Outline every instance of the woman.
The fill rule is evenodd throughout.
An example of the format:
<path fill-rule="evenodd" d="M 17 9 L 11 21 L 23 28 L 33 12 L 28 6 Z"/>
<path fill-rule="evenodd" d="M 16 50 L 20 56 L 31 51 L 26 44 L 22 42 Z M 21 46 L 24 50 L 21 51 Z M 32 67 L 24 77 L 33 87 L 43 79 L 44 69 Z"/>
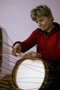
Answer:
<path fill-rule="evenodd" d="M 33 59 L 37 57 L 38 57 L 44 60 L 50 64 L 51 66 L 51 62 L 53 64 L 54 68 L 54 80 L 51 86 L 47 89 L 45 90 L 60 90 L 60 83 L 59 85 L 60 79 L 60 25 L 58 23 L 54 22 L 53 23 L 54 19 L 52 13 L 49 7 L 45 5 L 42 5 L 38 6 L 35 8 L 31 10 L 31 16 L 32 20 L 36 22 L 38 24 L 38 28 L 36 28 L 28 38 L 22 42 L 18 41 L 14 43 L 12 49 L 13 47 L 12 52 L 12 54 L 16 56 L 18 52 L 19 53 L 23 53 L 25 52 L 34 46 L 37 45 L 37 50 L 35 54 L 35 52 L 31 52 L 26 55 L 28 57 Z"/>

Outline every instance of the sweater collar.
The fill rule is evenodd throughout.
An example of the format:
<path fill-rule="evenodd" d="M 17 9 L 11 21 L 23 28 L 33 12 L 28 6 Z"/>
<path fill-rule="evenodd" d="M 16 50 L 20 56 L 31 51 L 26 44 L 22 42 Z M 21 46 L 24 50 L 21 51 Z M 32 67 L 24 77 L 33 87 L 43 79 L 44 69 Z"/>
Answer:
<path fill-rule="evenodd" d="M 57 32 L 55 31 L 60 30 L 60 24 L 56 23 L 58 22 L 53 22 L 54 28 L 49 32 L 44 31 L 39 28 L 36 28 L 41 32 L 43 32 L 47 34 L 53 32 Z"/>

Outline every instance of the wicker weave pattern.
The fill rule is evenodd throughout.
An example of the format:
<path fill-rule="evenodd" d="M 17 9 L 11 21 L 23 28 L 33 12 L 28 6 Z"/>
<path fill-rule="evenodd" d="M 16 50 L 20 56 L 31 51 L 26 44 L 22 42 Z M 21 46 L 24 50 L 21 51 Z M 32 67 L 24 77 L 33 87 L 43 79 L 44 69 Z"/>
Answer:
<path fill-rule="evenodd" d="M 0 81 L 0 90 L 16 90 L 13 86 L 12 81 L 11 74 L 7 74 L 9 75 L 5 75 Z"/>

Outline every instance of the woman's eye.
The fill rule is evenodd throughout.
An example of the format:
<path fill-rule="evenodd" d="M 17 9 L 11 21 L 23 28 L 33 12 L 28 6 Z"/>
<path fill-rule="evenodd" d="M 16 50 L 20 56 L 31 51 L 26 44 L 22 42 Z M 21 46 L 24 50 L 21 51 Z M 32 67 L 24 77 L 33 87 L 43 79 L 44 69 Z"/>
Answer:
<path fill-rule="evenodd" d="M 36 23 L 45 21 L 43 20 L 36 20 Z"/>
<path fill-rule="evenodd" d="M 39 20 L 41 22 L 44 20 Z"/>

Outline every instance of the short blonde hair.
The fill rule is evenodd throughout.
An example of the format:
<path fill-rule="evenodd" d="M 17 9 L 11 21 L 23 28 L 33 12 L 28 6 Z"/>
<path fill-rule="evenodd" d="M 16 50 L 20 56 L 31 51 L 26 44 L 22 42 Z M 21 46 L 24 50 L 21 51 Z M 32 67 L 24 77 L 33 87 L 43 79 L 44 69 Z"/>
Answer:
<path fill-rule="evenodd" d="M 54 19 L 52 13 L 49 7 L 45 5 L 41 5 L 39 6 L 38 6 L 35 8 L 31 10 L 31 17 L 33 21 L 36 21 L 36 17 L 41 18 L 43 16 L 47 16 L 47 17 L 51 16 L 52 18 L 52 22 Z"/>

